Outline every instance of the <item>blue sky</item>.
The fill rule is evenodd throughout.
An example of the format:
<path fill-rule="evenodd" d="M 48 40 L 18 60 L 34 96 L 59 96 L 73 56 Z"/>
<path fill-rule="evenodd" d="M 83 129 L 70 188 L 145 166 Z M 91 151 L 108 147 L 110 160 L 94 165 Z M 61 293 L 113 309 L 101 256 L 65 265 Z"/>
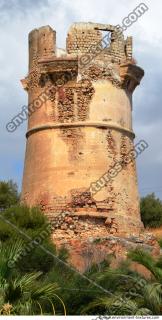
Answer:
<path fill-rule="evenodd" d="M 122 19 L 128 15 L 140 2 L 133 0 L 37 0 L 0 0 L 0 41 L 1 45 L 0 56 L 0 102 L 1 106 L 0 139 L 0 148 L 1 152 L 0 161 L 0 180 L 5 180 L 12 179 L 17 182 L 21 189 L 21 184 L 25 151 L 25 142 L 26 122 L 22 125 L 13 133 L 8 133 L 5 128 L 6 124 L 13 116 L 17 114 L 23 105 L 27 104 L 27 94 L 23 91 L 20 81 L 27 74 L 28 68 L 28 33 L 33 29 L 45 25 L 49 25 L 57 31 L 57 46 L 64 48 L 67 30 L 73 22 L 87 21 L 115 24 L 121 24 Z M 136 136 L 136 141 L 144 139 L 149 143 L 149 148 L 138 158 L 137 163 L 139 187 L 141 196 L 154 191 L 158 197 L 162 198 L 162 98 L 162 90 L 161 86 L 162 78 L 162 36 L 161 32 L 162 26 L 162 20 L 161 16 L 162 4 L 160 0 L 151 1 L 148 0 L 144 2 L 148 6 L 149 10 L 130 27 L 126 30 L 125 35 L 133 35 L 133 55 L 139 64 L 145 71 L 145 76 L 142 81 L 140 86 L 136 88 L 133 99 L 133 125 Z"/>

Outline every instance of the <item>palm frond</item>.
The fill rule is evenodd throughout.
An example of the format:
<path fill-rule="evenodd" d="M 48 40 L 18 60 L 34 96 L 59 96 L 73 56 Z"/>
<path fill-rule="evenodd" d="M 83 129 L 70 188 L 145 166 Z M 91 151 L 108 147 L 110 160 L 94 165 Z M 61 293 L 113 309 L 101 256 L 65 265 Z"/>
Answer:
<path fill-rule="evenodd" d="M 15 314 L 18 315 L 33 315 L 33 305 L 31 300 L 30 302 L 30 299 L 26 301 L 20 301 L 14 306 L 15 308 Z"/>
<path fill-rule="evenodd" d="M 162 303 L 162 287 L 160 283 L 152 283 L 145 285 L 143 292 L 143 296 L 145 304 L 146 307 L 150 309 L 153 313 L 153 314 L 157 314 L 159 315 L 161 311 Z"/>
<path fill-rule="evenodd" d="M 146 308 L 142 308 L 138 309 L 135 315 L 137 316 L 138 315 L 142 315 L 140 316 L 144 315 L 142 316 L 147 315 L 153 315 L 152 311 L 150 309 Z"/>
<path fill-rule="evenodd" d="M 56 315 L 56 313 L 54 305 L 52 301 L 50 300 L 52 299 L 48 299 L 48 300 L 50 303 L 52 307 L 53 315 Z"/>
<path fill-rule="evenodd" d="M 34 300 L 38 300 L 36 301 L 41 300 L 52 299 L 54 296 L 56 292 L 56 289 L 57 291 L 59 289 L 58 285 L 54 283 L 55 284 L 49 284 L 43 285 L 41 288 L 40 286 L 37 288 L 33 288 L 32 292 L 31 293 L 31 299 Z"/>
<path fill-rule="evenodd" d="M 91 309 L 93 313 L 95 311 L 97 307 L 99 307 L 103 308 L 104 311 L 105 309 L 105 314 L 110 315 L 148 315 L 152 314 L 151 310 L 147 308 L 143 308 L 139 307 L 137 302 L 135 300 L 127 299 L 123 298 L 122 295 L 119 295 L 118 298 L 114 297 L 115 298 L 107 298 L 107 297 L 96 300 L 91 303 L 86 307 L 82 310 L 82 314 L 84 314 Z"/>
<path fill-rule="evenodd" d="M 0 245 L 0 277 L 2 278 L 6 278 L 10 277 L 12 269 L 15 263 L 19 257 L 23 249 L 24 243 L 21 239 L 19 239 L 17 240 L 8 246 L 7 246 L 3 244 Z"/>
<path fill-rule="evenodd" d="M 38 279 L 42 274 L 42 272 L 34 272 L 36 273 L 32 273 L 26 274 L 22 276 L 17 277 L 14 281 L 14 286 L 17 287 L 21 287 L 22 291 L 28 291 L 33 288 L 33 285 L 34 281 Z"/>
<path fill-rule="evenodd" d="M 155 278 L 156 279 L 162 281 L 162 269 L 156 266 L 156 263 L 151 255 L 147 252 L 140 249 L 136 249 L 128 253 L 128 257 L 132 260 L 142 265 L 148 269 L 152 274 Z"/>
<path fill-rule="evenodd" d="M 111 298 L 105 297 L 99 298 L 91 302 L 86 306 L 82 309 L 82 314 L 84 314 L 88 313 L 86 312 L 91 310 L 93 312 L 99 307 L 104 310 L 106 311 L 107 309 L 107 314 L 111 314 L 113 315 L 115 313 L 112 313 L 113 306 L 115 306 L 117 309 L 120 303 L 121 304 L 123 300 L 122 296 L 120 295 L 117 297 L 109 297 Z"/>
<path fill-rule="evenodd" d="M 66 308 L 64 303 L 62 299 L 56 294 L 54 296 L 58 297 L 57 298 L 61 303 L 63 307 L 64 311 L 64 316 L 66 316 Z"/>

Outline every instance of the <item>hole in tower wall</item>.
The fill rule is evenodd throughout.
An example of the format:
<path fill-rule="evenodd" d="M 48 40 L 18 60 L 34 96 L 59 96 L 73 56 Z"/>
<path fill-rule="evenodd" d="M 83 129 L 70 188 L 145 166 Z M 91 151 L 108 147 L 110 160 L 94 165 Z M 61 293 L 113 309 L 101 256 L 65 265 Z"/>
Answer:
<path fill-rule="evenodd" d="M 125 56 L 127 56 L 127 52 L 126 43 L 124 46 L 124 50 Z"/>
<path fill-rule="evenodd" d="M 111 43 L 112 39 L 111 41 L 111 35 L 112 35 L 110 31 L 101 31 L 102 37 L 102 48 L 106 50 L 107 49 L 110 47 Z"/>

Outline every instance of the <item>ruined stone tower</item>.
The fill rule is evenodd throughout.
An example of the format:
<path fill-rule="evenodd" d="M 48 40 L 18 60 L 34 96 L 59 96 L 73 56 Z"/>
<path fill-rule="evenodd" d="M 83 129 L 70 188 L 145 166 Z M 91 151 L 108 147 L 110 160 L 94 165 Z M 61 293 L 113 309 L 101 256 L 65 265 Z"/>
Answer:
<path fill-rule="evenodd" d="M 44 212 L 53 220 L 53 224 L 56 230 L 55 235 L 56 239 L 90 237 L 111 234 L 129 235 L 139 233 L 142 226 L 139 209 L 139 201 L 136 172 L 136 167 L 134 157 L 129 162 L 129 156 L 133 154 L 134 148 L 133 144 L 134 134 L 132 130 L 132 94 L 135 88 L 139 84 L 144 73 L 142 69 L 136 65 L 132 55 L 132 37 L 124 38 L 123 34 L 114 27 L 110 25 L 90 23 L 74 23 L 67 34 L 66 50 L 56 48 L 56 32 L 48 26 L 33 30 L 29 35 L 29 75 L 21 82 L 28 92 L 29 100 L 29 110 L 26 151 L 21 201 L 30 206 L 39 205 Z"/>

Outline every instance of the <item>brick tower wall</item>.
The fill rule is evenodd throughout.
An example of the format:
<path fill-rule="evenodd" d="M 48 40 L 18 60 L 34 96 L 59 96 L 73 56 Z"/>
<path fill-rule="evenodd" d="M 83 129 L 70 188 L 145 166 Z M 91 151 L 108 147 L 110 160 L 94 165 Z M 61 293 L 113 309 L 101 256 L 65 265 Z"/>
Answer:
<path fill-rule="evenodd" d="M 24 88 L 28 91 L 29 101 L 29 113 L 27 139 L 21 201 L 29 206 L 38 205 L 47 214 L 54 219 L 61 212 L 66 211 L 78 217 L 87 218 L 90 232 L 95 229 L 94 223 L 97 229 L 96 233 L 102 230 L 104 235 L 111 228 L 122 234 L 138 233 L 142 226 L 139 210 L 139 200 L 135 160 L 127 163 L 126 157 L 129 152 L 134 149 L 133 143 L 134 135 L 132 128 L 132 94 L 135 88 L 139 84 L 143 74 L 143 70 L 132 63 L 132 38 L 128 37 L 125 41 L 123 34 L 118 34 L 114 26 L 89 23 L 80 23 L 72 25 L 68 33 L 66 50 L 60 54 L 56 47 L 56 33 L 49 26 L 33 30 L 29 35 L 29 75 L 22 81 Z M 111 44 L 95 56 L 94 49 L 101 41 L 103 32 L 111 32 Z M 116 163 L 120 163 L 122 167 L 118 174 L 107 181 L 101 179 Z M 89 64 L 85 66 L 81 65 L 81 56 L 91 57 Z"/>

